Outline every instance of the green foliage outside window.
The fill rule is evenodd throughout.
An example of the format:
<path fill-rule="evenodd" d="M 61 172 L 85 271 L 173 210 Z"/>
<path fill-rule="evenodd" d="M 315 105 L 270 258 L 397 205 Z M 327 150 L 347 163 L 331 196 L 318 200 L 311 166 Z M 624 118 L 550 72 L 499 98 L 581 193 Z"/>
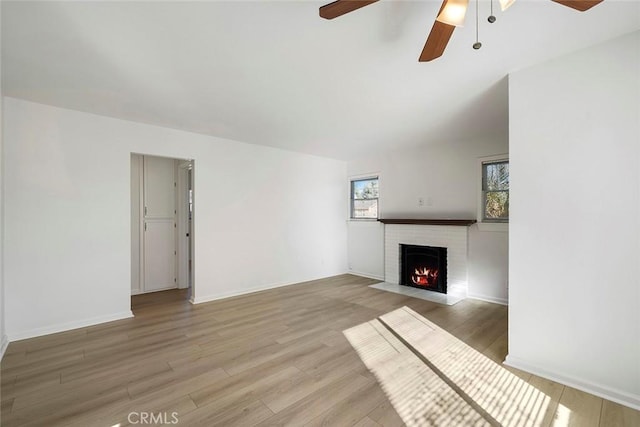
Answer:
<path fill-rule="evenodd" d="M 484 209 L 483 214 L 483 221 L 490 222 L 508 222 L 509 216 L 509 161 L 498 161 L 496 162 L 488 162 L 483 164 L 483 205 Z"/>

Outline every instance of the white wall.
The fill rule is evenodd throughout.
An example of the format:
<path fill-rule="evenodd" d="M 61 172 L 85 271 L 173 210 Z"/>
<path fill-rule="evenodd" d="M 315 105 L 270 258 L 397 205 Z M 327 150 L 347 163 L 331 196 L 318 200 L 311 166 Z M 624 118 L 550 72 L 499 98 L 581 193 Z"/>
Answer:
<path fill-rule="evenodd" d="M 364 220 L 350 220 L 348 224 L 348 268 L 351 273 L 384 281 L 385 276 L 384 265 L 384 225 L 376 221 Z"/>
<path fill-rule="evenodd" d="M 0 84 L 0 361 L 4 353 L 9 342 L 6 335 L 5 322 L 5 307 L 4 284 L 4 267 L 3 258 L 4 248 L 4 183 L 3 179 L 4 173 L 4 163 L 3 132 L 3 107 L 4 99 L 2 93 L 2 88 Z M 1 54 L 0 56 L 0 82 L 2 81 L 1 71 L 2 67 Z M 1 18 L 2 3 L 0 0 L 0 16 Z"/>
<path fill-rule="evenodd" d="M 510 116 L 511 180 L 509 353 L 507 363 L 640 409 L 640 31 L 513 74 L 510 79 Z"/>
<path fill-rule="evenodd" d="M 478 158 L 508 152 L 507 135 L 500 135 L 494 138 L 480 139 L 473 141 L 445 142 L 353 161 L 348 164 L 348 176 L 355 176 L 380 173 L 380 218 L 476 218 L 479 175 Z M 468 292 L 470 296 L 502 303 L 507 303 L 508 232 L 481 231 L 474 224 L 469 231 L 469 275 Z M 381 223 L 362 223 L 358 221 L 349 221 L 349 266 L 351 271 L 378 278 L 384 279 L 384 229 Z M 424 198 L 425 206 L 418 206 L 418 198 Z"/>
<path fill-rule="evenodd" d="M 7 331 L 11 340 L 127 316 L 130 312 L 131 253 L 130 230 L 130 154 L 134 152 L 169 157 L 195 159 L 194 187 L 196 195 L 194 221 L 195 249 L 194 298 L 198 302 L 258 289 L 346 273 L 346 226 L 344 220 L 346 166 L 343 162 L 62 109 L 5 97 L 5 184 L 6 218 L 5 253 L 7 308 Z"/>

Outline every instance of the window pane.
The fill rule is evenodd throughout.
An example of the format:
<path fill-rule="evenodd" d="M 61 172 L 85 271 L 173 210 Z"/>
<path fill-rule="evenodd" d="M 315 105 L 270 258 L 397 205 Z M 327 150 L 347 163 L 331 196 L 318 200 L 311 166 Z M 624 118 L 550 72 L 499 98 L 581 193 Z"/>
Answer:
<path fill-rule="evenodd" d="M 353 205 L 352 218 L 377 218 L 378 212 L 378 199 L 362 199 L 360 200 L 354 200 Z"/>
<path fill-rule="evenodd" d="M 360 179 L 351 181 L 351 218 L 357 218 L 377 219 L 378 215 L 378 199 L 379 195 L 378 188 L 378 177 L 369 177 L 371 178 Z"/>
<path fill-rule="evenodd" d="M 483 176 L 483 190 L 488 191 L 505 190 L 509 189 L 509 162 L 498 162 L 496 163 L 489 163 L 484 165 Z"/>
<path fill-rule="evenodd" d="M 378 199 L 378 178 L 373 179 L 361 180 L 352 181 L 353 199 Z"/>
<path fill-rule="evenodd" d="M 506 220 L 509 216 L 509 195 L 508 191 L 504 191 L 492 192 L 486 192 L 485 205 L 485 218 L 490 220 L 492 219 L 497 220 L 502 219 Z"/>

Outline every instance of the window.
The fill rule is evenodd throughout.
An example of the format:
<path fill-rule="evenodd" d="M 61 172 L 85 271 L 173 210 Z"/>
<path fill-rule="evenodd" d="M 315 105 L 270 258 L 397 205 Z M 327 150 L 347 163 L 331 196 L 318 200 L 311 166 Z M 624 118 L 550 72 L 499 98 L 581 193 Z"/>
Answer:
<path fill-rule="evenodd" d="M 509 216 L 509 163 L 508 159 L 499 159 L 501 160 L 485 161 L 482 162 L 482 222 L 508 222 Z"/>
<path fill-rule="evenodd" d="M 378 177 L 370 177 L 363 179 L 351 180 L 351 212 L 350 217 L 353 219 L 378 219 L 378 199 L 379 195 L 378 186 Z"/>

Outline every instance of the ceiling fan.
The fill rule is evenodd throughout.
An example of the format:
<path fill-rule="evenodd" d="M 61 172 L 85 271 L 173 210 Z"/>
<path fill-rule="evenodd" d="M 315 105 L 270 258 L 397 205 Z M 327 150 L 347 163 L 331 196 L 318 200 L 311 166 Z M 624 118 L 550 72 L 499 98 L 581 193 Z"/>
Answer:
<path fill-rule="evenodd" d="M 443 0 L 441 7 L 419 58 L 419 62 L 426 62 L 431 61 L 439 57 L 443 54 L 456 26 L 462 26 L 467 8 L 469 0 Z M 333 19 L 378 1 L 379 0 L 338 0 L 320 7 L 319 13 L 322 18 L 329 19 Z M 552 0 L 552 1 L 579 11 L 586 11 L 604 0 Z M 499 0 L 503 11 L 516 1 L 514 0 Z M 496 21 L 494 17 L 492 21 L 490 16 L 490 22 Z"/>

